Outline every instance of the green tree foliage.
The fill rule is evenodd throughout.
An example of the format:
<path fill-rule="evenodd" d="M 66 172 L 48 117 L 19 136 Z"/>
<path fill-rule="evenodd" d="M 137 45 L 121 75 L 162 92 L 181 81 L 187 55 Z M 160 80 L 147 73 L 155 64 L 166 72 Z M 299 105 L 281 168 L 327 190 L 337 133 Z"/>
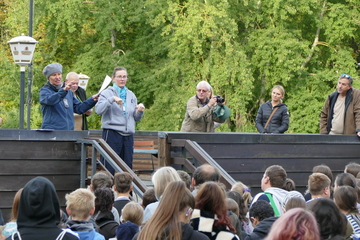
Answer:
<path fill-rule="evenodd" d="M 290 109 L 290 133 L 319 133 L 319 114 L 327 96 L 335 90 L 337 78 L 342 72 L 354 76 L 354 87 L 360 87 L 357 64 L 360 60 L 359 54 L 360 24 L 360 3 L 356 0 L 336 0 L 332 1 L 318 0 L 183 0 L 179 1 L 169 0 L 106 0 L 35 0 L 34 38 L 39 41 L 34 59 L 34 76 L 31 127 L 38 128 L 41 124 L 41 117 L 38 92 L 46 80 L 41 71 L 44 66 L 52 62 L 60 62 L 64 67 L 64 75 L 71 70 L 91 76 L 87 90 L 89 96 L 98 92 L 105 75 L 111 75 L 115 66 L 127 67 L 130 78 L 127 85 L 147 107 L 144 119 L 136 125 L 138 130 L 158 130 L 179 131 L 184 115 L 187 100 L 195 94 L 195 85 L 203 79 L 212 85 L 214 93 L 223 96 L 232 111 L 231 117 L 216 131 L 256 132 L 254 121 L 260 104 L 270 99 L 270 91 L 274 85 L 284 85 L 286 92 L 284 101 Z M 28 2 L 17 0 L 0 0 L 1 42 L 0 56 L 1 90 L 0 112 L 5 121 L 4 127 L 17 127 L 19 96 L 19 74 L 12 61 L 7 41 L 22 32 L 26 33 Z M 89 119 L 91 129 L 101 129 L 100 116 L 93 114 Z"/>

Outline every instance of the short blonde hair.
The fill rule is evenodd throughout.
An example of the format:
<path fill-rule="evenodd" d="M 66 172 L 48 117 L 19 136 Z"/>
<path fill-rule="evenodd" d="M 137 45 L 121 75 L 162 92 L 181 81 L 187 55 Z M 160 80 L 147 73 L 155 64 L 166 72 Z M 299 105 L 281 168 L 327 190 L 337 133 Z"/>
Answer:
<path fill-rule="evenodd" d="M 84 188 L 80 188 L 70 193 L 65 195 L 67 208 L 70 210 L 72 216 L 79 219 L 85 220 L 89 217 L 92 210 L 95 206 L 95 195 L 89 190 Z"/>
<path fill-rule="evenodd" d="M 130 222 L 139 226 L 142 224 L 144 214 L 144 210 L 138 203 L 131 201 L 130 201 L 123 207 L 121 215 L 124 221 L 125 222 L 130 221 Z"/>

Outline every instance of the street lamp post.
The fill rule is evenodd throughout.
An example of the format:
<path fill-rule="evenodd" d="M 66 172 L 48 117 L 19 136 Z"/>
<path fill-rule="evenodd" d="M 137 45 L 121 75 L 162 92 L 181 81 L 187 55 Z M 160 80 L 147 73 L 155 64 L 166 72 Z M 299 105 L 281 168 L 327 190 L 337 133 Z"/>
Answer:
<path fill-rule="evenodd" d="M 27 90 L 28 88 L 27 95 L 27 129 L 30 130 L 31 126 L 31 107 L 32 101 L 31 96 L 32 78 L 32 64 L 29 64 L 28 67 L 28 85 Z M 34 0 L 30 0 L 29 3 L 29 37 L 32 37 L 33 29 L 33 25 L 34 7 Z"/>
<path fill-rule="evenodd" d="M 34 38 L 27 36 L 22 35 L 14 38 L 9 41 L 10 46 L 14 60 L 14 62 L 20 66 L 20 112 L 19 127 L 20 129 L 24 129 L 24 98 L 25 76 L 25 66 L 31 64 L 32 59 L 35 48 L 37 42 Z"/>

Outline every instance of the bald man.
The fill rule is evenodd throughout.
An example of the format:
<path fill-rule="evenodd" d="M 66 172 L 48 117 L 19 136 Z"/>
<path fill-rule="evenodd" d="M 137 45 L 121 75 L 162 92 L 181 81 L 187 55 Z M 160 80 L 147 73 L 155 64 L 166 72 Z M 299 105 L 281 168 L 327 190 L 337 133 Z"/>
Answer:
<path fill-rule="evenodd" d="M 195 169 L 195 170 L 192 177 L 192 185 L 193 189 L 192 193 L 195 197 L 198 191 L 198 190 L 203 183 L 211 181 L 215 182 L 219 182 L 220 176 L 221 175 L 219 170 L 216 168 L 208 164 L 203 164 Z"/>
<path fill-rule="evenodd" d="M 74 72 L 71 72 L 66 75 L 65 84 L 70 83 L 68 82 L 73 82 L 73 84 L 71 88 L 70 89 L 73 93 L 76 98 L 80 101 L 83 102 L 87 100 L 86 95 L 86 91 L 81 87 L 79 87 L 79 78 L 78 74 Z M 91 115 L 93 111 L 91 109 L 82 114 L 80 114 L 74 113 L 74 118 L 75 122 L 74 126 L 74 130 L 88 130 L 88 126 L 87 117 Z"/>

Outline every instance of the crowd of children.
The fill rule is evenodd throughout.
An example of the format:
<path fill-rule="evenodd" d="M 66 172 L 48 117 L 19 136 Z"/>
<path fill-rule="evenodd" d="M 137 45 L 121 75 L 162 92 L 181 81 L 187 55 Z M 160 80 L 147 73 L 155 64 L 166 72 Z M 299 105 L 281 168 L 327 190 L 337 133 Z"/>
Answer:
<path fill-rule="evenodd" d="M 313 167 L 313 172 L 308 178 L 308 187 L 305 193 L 297 192 L 295 182 L 288 178 L 285 169 L 278 165 L 268 166 L 261 180 L 261 192 L 252 197 L 250 188 L 241 182 L 237 182 L 229 189 L 219 182 L 220 174 L 215 167 L 208 165 L 199 166 L 191 176 L 186 172 L 169 167 L 161 167 L 152 176 L 153 187 L 145 192 L 141 203 L 135 202 L 131 196 L 133 180 L 129 173 L 116 173 L 113 179 L 108 173 L 100 171 L 94 175 L 88 188 L 80 188 L 66 195 L 66 209 L 61 210 L 58 197 L 52 182 L 43 177 L 37 177 L 31 180 L 15 194 L 10 221 L 1 227 L 0 239 L 10 240 L 14 239 L 25 240 L 36 239 L 63 240 L 158 240 L 162 239 L 171 240 L 255 240 L 284 240 L 291 239 L 304 240 L 308 239 L 317 240 L 329 239 L 333 240 L 352 239 L 359 239 L 360 235 L 360 164 L 350 163 L 344 167 L 344 173 L 338 174 L 334 181 L 331 169 L 324 164 Z"/>

